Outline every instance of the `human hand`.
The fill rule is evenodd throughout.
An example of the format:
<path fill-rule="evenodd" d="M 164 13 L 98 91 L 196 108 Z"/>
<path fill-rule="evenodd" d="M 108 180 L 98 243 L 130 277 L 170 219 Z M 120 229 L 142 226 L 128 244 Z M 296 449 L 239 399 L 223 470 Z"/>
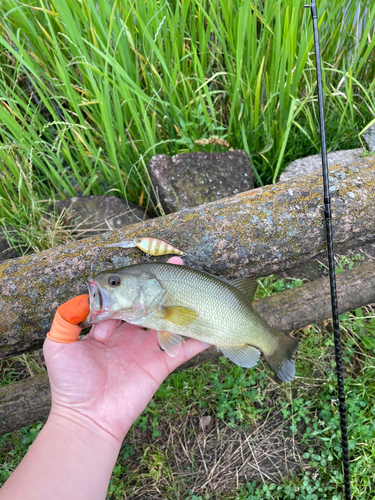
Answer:
<path fill-rule="evenodd" d="M 81 421 L 108 434 L 108 439 L 114 439 L 121 443 L 131 425 L 142 412 L 163 380 L 178 366 L 205 349 L 210 345 L 191 339 L 183 344 L 178 355 L 172 358 L 160 350 L 156 331 L 152 330 L 145 331 L 143 328 L 116 320 L 106 320 L 94 326 L 86 337 L 79 341 L 71 344 L 62 344 L 46 339 L 44 346 L 44 352 L 51 386 L 52 400 L 51 414 Z M 178 264 L 182 264 L 180 257 L 174 257 L 167 262 Z"/>
<path fill-rule="evenodd" d="M 161 383 L 177 366 L 209 346 L 191 339 L 182 345 L 178 356 L 172 358 L 159 349 L 156 331 L 146 331 L 140 327 L 124 323 L 118 320 L 107 320 L 94 326 L 86 337 L 77 342 L 67 344 L 55 342 L 47 338 L 44 345 L 44 353 L 51 385 L 52 407 L 48 420 L 22 461 L 0 491 L 0 499 L 57 500 L 100 500 L 106 497 L 109 480 L 123 440 L 128 429 L 144 409 Z M 182 265 L 182 259 L 174 257 L 168 262 Z"/>

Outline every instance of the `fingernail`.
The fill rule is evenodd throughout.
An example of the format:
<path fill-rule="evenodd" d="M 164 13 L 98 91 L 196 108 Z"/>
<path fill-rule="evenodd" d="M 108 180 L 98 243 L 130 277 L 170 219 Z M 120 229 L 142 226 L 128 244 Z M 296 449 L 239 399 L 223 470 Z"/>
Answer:
<path fill-rule="evenodd" d="M 104 340 L 109 337 L 110 332 L 108 328 L 109 327 L 98 325 L 97 324 L 94 334 L 94 336 L 101 340 Z"/>
<path fill-rule="evenodd" d="M 179 265 L 183 265 L 183 260 L 179 257 L 176 256 L 171 258 L 167 261 L 167 263 Z"/>

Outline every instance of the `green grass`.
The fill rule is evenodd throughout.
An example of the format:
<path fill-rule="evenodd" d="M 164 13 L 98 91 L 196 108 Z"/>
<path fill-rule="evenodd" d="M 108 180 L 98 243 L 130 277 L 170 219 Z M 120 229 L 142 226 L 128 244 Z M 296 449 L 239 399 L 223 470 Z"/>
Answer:
<path fill-rule="evenodd" d="M 328 321 L 321 325 L 311 325 L 294 333 L 300 341 L 300 348 L 296 355 L 296 377 L 289 385 L 276 382 L 265 362 L 253 369 L 242 369 L 224 358 L 185 371 L 172 374 L 162 385 L 149 405 L 128 433 L 113 472 L 109 488 L 108 499 L 137 498 L 146 492 L 156 498 L 203 500 L 210 498 L 230 500 L 284 499 L 289 498 L 299 500 L 343 499 L 339 412 L 338 414 L 332 324 Z M 370 306 L 340 316 L 342 334 L 349 444 L 351 456 L 351 482 L 353 498 L 373 499 L 375 492 L 375 385 L 375 313 Z M 0 478 L 3 482 L 17 465 L 40 430 L 41 424 L 34 425 L 7 435 L 0 439 Z M 26 377 L 25 373 L 38 373 L 43 367 L 37 354 L 3 361 L 1 385 Z M 258 295 L 263 296 L 277 292 L 284 288 L 302 284 L 297 280 L 285 280 L 269 277 L 263 280 Z M 291 472 L 287 475 L 281 468 L 286 456 L 282 454 L 275 460 L 281 472 L 271 471 L 262 456 L 284 446 L 285 439 Z M 254 472 L 254 449 L 263 475 Z M 278 443 L 267 439 L 273 432 L 278 436 Z M 245 443 L 250 439 L 251 449 Z M 240 471 L 237 480 L 235 470 Z"/>
<path fill-rule="evenodd" d="M 313 326 L 296 333 L 302 343 L 297 359 L 297 377 L 290 385 L 279 385 L 270 380 L 268 368 L 262 366 L 254 370 L 243 370 L 224 359 L 189 371 L 172 375 L 160 388 L 147 412 L 134 425 L 156 442 L 156 446 L 151 447 L 160 462 L 158 471 L 172 478 L 175 471 L 171 465 L 174 449 L 158 451 L 166 434 L 165 428 L 172 423 L 178 430 L 178 421 L 185 422 L 185 415 L 208 416 L 216 420 L 218 433 L 229 426 L 235 436 L 239 429 L 246 429 L 250 433 L 266 418 L 273 420 L 275 428 L 281 425 L 278 415 L 291 431 L 295 448 L 302 453 L 301 469 L 280 481 L 262 483 L 258 480 L 236 490 L 233 481 L 229 481 L 232 489 L 231 494 L 225 484 L 221 484 L 221 489 L 208 487 L 194 494 L 215 498 L 215 490 L 218 498 L 255 499 L 272 498 L 277 499 L 294 498 L 299 500 L 338 499 L 343 498 L 339 415 L 336 400 L 336 384 L 332 335 L 330 331 L 331 325 L 324 327 Z M 373 311 L 365 313 L 360 309 L 353 314 L 341 315 L 344 344 L 343 355 L 346 368 L 345 382 L 347 397 L 349 440 L 351 455 L 352 489 L 353 498 L 372 499 L 375 494 L 375 408 L 374 403 L 375 391 L 372 381 L 375 374 L 375 322 Z M 138 489 L 128 465 L 129 459 L 127 453 L 124 461 L 120 460 L 117 476 L 113 477 L 111 485 L 116 498 L 121 498 L 125 491 L 129 496 L 133 489 Z M 198 475 L 205 472 L 196 464 L 193 479 L 180 479 L 180 483 L 171 481 L 170 486 L 162 490 L 167 498 L 180 498 L 173 492 L 190 490 Z M 188 442 L 193 450 L 197 445 L 191 428 Z M 152 479 L 160 488 L 163 482 L 161 477 Z M 156 458 L 147 457 L 147 464 L 155 463 Z M 194 472 L 194 459 L 190 462 Z M 147 449 L 149 443 L 140 449 Z M 122 475 L 119 469 L 123 463 Z M 196 425 L 195 433 L 200 431 Z M 292 446 L 288 453 L 293 453 Z"/>
<path fill-rule="evenodd" d="M 147 164 L 154 153 L 174 154 L 198 150 L 223 151 L 222 146 L 197 146 L 194 141 L 217 135 L 235 149 L 245 149 L 251 156 L 257 185 L 273 182 L 290 161 L 319 151 L 319 139 L 311 19 L 302 2 L 265 0 L 224 2 L 192 1 L 161 3 L 147 1 L 39 0 L 21 2 L 2 0 L 0 12 L 0 221 L 12 243 L 26 251 L 37 251 L 64 242 L 70 235 L 57 216 L 47 213 L 51 200 L 80 195 L 113 194 L 146 205 L 152 186 L 147 174 Z M 265 365 L 245 371 L 224 359 L 170 376 L 129 433 L 113 473 L 108 498 L 129 498 L 143 492 L 152 493 L 154 498 L 282 499 L 314 500 L 343 498 L 340 458 L 340 435 L 336 396 L 331 326 L 329 322 L 296 332 L 302 344 L 297 355 L 297 378 L 288 386 L 276 383 Z M 358 134 L 375 115 L 374 7 L 365 2 L 333 0 L 324 12 L 320 6 L 320 34 L 322 51 L 328 151 L 359 146 Z M 342 315 L 353 498 L 374 499 L 375 469 L 374 389 L 375 325 L 372 309 Z M 243 433 L 259 438 L 257 429 L 265 420 L 276 428 L 287 428 L 292 460 L 301 466 L 291 476 L 248 479 L 242 474 L 238 486 L 234 474 L 227 476 L 228 467 L 240 467 L 238 450 L 252 461 Z M 37 424 L 0 438 L 0 479 L 6 480 L 40 430 L 42 424 Z M 30 356 L 2 363 L 2 384 L 7 384 L 43 369 L 41 362 Z M 262 281 L 259 298 L 302 283 L 297 280 L 280 280 L 270 277 Z M 363 20 L 363 29 L 358 37 L 356 19 Z M 354 263 L 340 260 L 339 269 Z M 215 466 L 219 479 L 208 474 Z M 251 467 L 244 470 L 250 478 Z"/>
<path fill-rule="evenodd" d="M 15 228 L 20 239 L 33 248 L 41 244 L 32 235 L 46 200 L 92 194 L 114 194 L 146 205 L 151 188 L 146 166 L 152 155 L 159 153 L 173 154 L 201 150 L 193 141 L 215 135 L 227 140 L 231 147 L 245 150 L 251 155 L 257 185 L 273 182 L 292 159 L 318 152 L 319 144 L 311 17 L 300 2 L 289 0 L 246 0 L 220 4 L 206 0 L 173 1 L 168 3 L 91 0 L 36 0 L 19 3 L 14 0 L 4 0 L 0 7 L 0 151 L 0 221 Z M 375 45 L 374 26 L 375 5 L 369 8 L 365 2 L 335 0 L 321 13 L 320 22 L 328 150 L 359 146 L 358 134 L 375 114 L 374 84 L 375 66 L 371 54 Z M 223 147 L 213 145 L 202 148 L 211 151 L 222 151 Z M 364 22 L 358 36 L 358 19 Z"/>

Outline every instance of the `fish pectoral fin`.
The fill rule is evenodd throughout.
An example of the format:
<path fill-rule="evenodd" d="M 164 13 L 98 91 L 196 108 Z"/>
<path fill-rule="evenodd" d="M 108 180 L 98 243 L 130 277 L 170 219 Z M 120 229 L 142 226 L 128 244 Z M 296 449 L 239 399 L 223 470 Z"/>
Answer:
<path fill-rule="evenodd" d="M 240 345 L 238 346 L 218 347 L 225 357 L 226 357 L 233 361 L 237 365 L 242 367 L 249 368 L 255 366 L 258 362 L 260 357 L 260 353 L 255 347 L 247 345 Z"/>
<path fill-rule="evenodd" d="M 230 283 L 230 284 L 240 290 L 247 298 L 250 302 L 254 302 L 254 298 L 257 288 L 258 284 L 256 280 L 252 278 L 240 278 L 238 279 L 227 282 Z"/>
<path fill-rule="evenodd" d="M 171 333 L 164 331 L 158 331 L 158 338 L 160 346 L 169 356 L 174 357 L 178 355 L 180 348 L 181 344 L 185 341 L 180 335 Z"/>
<path fill-rule="evenodd" d="M 163 305 L 162 309 L 164 314 L 163 319 L 171 322 L 176 325 L 181 326 L 186 326 L 192 323 L 199 316 L 194 310 L 180 306 L 174 306 L 164 307 Z"/>

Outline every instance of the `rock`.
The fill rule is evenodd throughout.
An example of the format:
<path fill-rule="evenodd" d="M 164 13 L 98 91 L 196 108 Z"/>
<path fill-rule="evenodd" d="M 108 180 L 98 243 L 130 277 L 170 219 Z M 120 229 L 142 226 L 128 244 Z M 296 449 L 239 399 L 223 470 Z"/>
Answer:
<path fill-rule="evenodd" d="M 298 159 L 289 164 L 282 174 L 280 175 L 279 182 L 283 182 L 288 181 L 302 175 L 308 175 L 317 172 L 321 172 L 322 168 L 321 155 L 319 154 Z M 362 147 L 356 149 L 336 151 L 328 153 L 328 166 L 352 164 L 360 160 L 360 155 L 363 151 Z"/>
<path fill-rule="evenodd" d="M 313 280 L 326 276 L 328 272 L 328 258 L 323 256 L 317 261 L 311 261 L 300 265 L 292 269 L 285 271 L 276 273 L 276 276 L 283 278 L 306 278 Z M 321 173 L 322 169 L 321 155 L 317 154 L 296 160 L 289 165 L 279 178 L 279 182 L 283 182 L 291 180 L 302 175 L 306 175 L 314 173 Z M 328 166 L 350 164 L 352 165 L 361 160 L 360 154 L 364 151 L 361 147 L 356 149 L 336 151 L 328 154 Z M 363 255 L 365 261 L 370 261 L 375 259 L 375 249 L 372 244 L 368 244 L 367 246 L 349 250 L 340 254 L 344 254 L 348 259 L 352 259 L 354 255 L 359 254 Z"/>
<path fill-rule="evenodd" d="M 142 208 L 130 202 L 127 205 L 126 201 L 113 196 L 112 197 L 94 196 L 88 196 L 86 197 L 76 197 L 58 201 L 54 205 L 58 214 L 61 215 L 65 210 L 67 215 L 63 223 L 69 225 L 73 230 L 77 238 L 84 238 L 100 234 L 117 229 L 146 220 L 150 218 Z M 4 235 L 4 231 L 0 227 L 0 262 L 18 257 L 23 254 L 22 250 L 19 252 L 9 246 L 8 242 Z M 53 205 L 48 208 L 49 212 L 53 211 Z M 24 251 L 28 250 L 25 246 Z"/>
<path fill-rule="evenodd" d="M 251 163 L 248 155 L 245 151 L 239 150 L 220 153 L 209 153 L 205 152 L 181 154 L 170 157 L 166 155 L 156 155 L 150 160 L 149 173 L 165 213 L 170 213 L 186 208 L 197 206 L 244 192 L 254 188 Z"/>
<path fill-rule="evenodd" d="M 14 249 L 9 245 L 8 241 L 5 236 L 2 228 L 0 228 L 0 262 L 10 259 L 12 259 L 20 256 L 20 254 Z"/>
<path fill-rule="evenodd" d="M 366 144 L 367 148 L 370 152 L 375 152 L 375 123 L 373 123 L 361 134 Z"/>
<path fill-rule="evenodd" d="M 67 215 L 68 223 L 73 226 L 76 234 L 80 237 L 84 238 L 103 233 L 137 223 L 150 218 L 141 207 L 113 196 L 109 197 L 99 196 L 87 196 L 83 197 L 76 197 L 58 201 L 54 204 L 58 213 L 62 214 L 64 210 L 67 211 Z"/>

